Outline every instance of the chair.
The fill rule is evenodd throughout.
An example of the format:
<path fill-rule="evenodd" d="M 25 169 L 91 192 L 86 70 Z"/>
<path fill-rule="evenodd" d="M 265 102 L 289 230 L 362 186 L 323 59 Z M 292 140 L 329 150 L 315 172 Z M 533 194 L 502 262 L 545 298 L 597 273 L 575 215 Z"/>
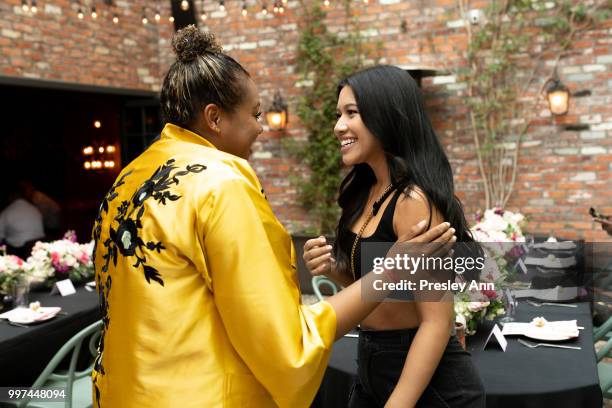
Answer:
<path fill-rule="evenodd" d="M 606 340 L 612 336 L 612 317 L 609 317 L 601 326 L 597 327 L 595 327 L 593 332 L 594 342 L 596 342 L 603 339 Z"/>
<path fill-rule="evenodd" d="M 97 354 L 97 344 L 101 333 L 102 321 L 100 320 L 90 325 L 72 337 L 53 357 L 31 387 L 65 389 L 65 402 L 32 402 L 27 398 L 12 405 L 21 408 L 50 408 L 54 407 L 77 408 L 92 407 L 92 389 L 91 374 L 93 367 L 93 363 L 87 368 L 81 371 L 76 371 L 76 366 L 83 341 L 90 335 L 88 347 L 93 357 Z M 71 355 L 68 371 L 55 371 L 57 367 L 70 352 Z"/>
<path fill-rule="evenodd" d="M 608 399 L 612 399 L 612 363 L 602 361 L 610 352 L 612 349 L 612 337 L 607 342 L 605 346 L 596 353 L 598 363 L 597 365 L 600 384 L 604 397 Z"/>
<path fill-rule="evenodd" d="M 319 301 L 323 300 L 323 296 L 321 292 L 319 287 L 325 285 L 331 288 L 332 294 L 335 295 L 338 291 L 336 284 L 328 278 L 324 276 L 314 276 L 312 279 L 312 286 L 315 294 Z"/>

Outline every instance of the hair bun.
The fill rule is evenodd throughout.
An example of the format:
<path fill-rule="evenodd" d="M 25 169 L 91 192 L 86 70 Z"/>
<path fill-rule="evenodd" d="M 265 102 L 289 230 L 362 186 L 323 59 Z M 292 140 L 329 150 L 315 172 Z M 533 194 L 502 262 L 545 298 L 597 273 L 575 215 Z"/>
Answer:
<path fill-rule="evenodd" d="M 172 47 L 179 61 L 186 63 L 193 61 L 199 56 L 209 53 L 217 53 L 222 52 L 222 48 L 217 43 L 215 37 L 212 33 L 206 33 L 201 31 L 194 25 L 190 25 L 177 31 L 172 40 Z"/>

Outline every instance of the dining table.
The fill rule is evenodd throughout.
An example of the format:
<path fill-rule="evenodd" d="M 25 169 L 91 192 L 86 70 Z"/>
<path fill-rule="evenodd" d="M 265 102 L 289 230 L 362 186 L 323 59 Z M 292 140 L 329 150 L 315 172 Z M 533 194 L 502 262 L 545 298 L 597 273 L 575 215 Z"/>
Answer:
<path fill-rule="evenodd" d="M 89 290 L 83 286 L 76 288 L 76 293 L 64 297 L 57 294 L 52 294 L 48 291 L 40 292 L 30 292 L 29 301 L 33 302 L 38 301 L 42 307 L 61 307 L 61 313 L 49 320 L 35 324 L 20 326 L 12 325 L 5 319 L 0 319 L 0 387 L 19 386 L 31 386 L 55 354 L 68 340 L 82 329 L 93 323 L 101 318 L 97 292 Z M 78 363 L 85 368 L 89 361 L 86 353 L 81 353 L 84 359 Z"/>
<path fill-rule="evenodd" d="M 495 341 L 485 342 L 497 321 L 483 321 L 475 334 L 467 337 L 466 346 L 480 374 L 486 394 L 486 406 L 493 408 L 550 408 L 601 408 L 603 400 L 598 378 L 596 358 L 593 343 L 593 329 L 590 302 L 571 303 L 574 307 L 551 305 L 536 306 L 520 299 L 513 318 L 517 322 L 530 322 L 536 317 L 543 317 L 548 321 L 560 321 L 575 320 L 580 329 L 578 338 L 553 343 L 580 347 L 580 350 L 543 347 L 529 348 L 518 342 L 519 337 L 534 343 L 542 342 L 520 336 L 506 336 L 508 343 L 505 353 Z M 335 344 L 321 386 L 311 406 L 317 408 L 346 407 L 351 388 L 357 371 L 357 338 L 354 333 L 337 340 Z"/>

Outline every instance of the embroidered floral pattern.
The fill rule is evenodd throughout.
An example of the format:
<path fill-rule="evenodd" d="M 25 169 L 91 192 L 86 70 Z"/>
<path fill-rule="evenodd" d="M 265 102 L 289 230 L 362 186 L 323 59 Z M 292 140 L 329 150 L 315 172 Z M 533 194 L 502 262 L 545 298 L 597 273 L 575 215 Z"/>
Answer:
<path fill-rule="evenodd" d="M 145 211 L 145 202 L 151 199 L 164 206 L 173 201 L 177 201 L 182 196 L 174 194 L 170 191 L 171 187 L 179 184 L 180 177 L 193 173 L 199 173 L 207 168 L 202 164 L 187 165 L 184 170 L 177 171 L 178 167 L 174 165 L 175 159 L 170 159 L 156 170 L 148 180 L 144 181 L 132 196 L 130 200 L 124 200 L 117 206 L 117 214 L 109 225 L 109 237 L 99 246 L 104 220 L 104 214 L 108 215 L 111 202 L 119 196 L 117 189 L 125 184 L 125 180 L 133 171 L 126 172 L 112 187 L 103 200 L 94 226 L 93 235 L 95 243 L 93 257 L 95 263 L 96 252 L 99 248 L 105 252 L 102 256 L 104 263 L 96 277 L 103 323 L 103 327 L 97 354 L 94 364 L 94 371 L 103 376 L 105 372 L 102 362 L 105 334 L 108 329 L 110 322 L 108 311 L 108 300 L 112 282 L 112 277 L 107 273 L 111 262 L 116 267 L 119 254 L 126 258 L 135 258 L 134 268 L 141 268 L 145 279 L 149 285 L 153 281 L 164 287 L 163 278 L 156 268 L 148 264 L 146 256 L 150 253 L 161 253 L 165 248 L 161 241 L 150 241 L 146 242 L 139 236 L 139 231 L 143 226 L 141 221 Z M 95 396 L 98 408 L 100 395 L 95 376 L 94 381 Z M 116 229 L 112 226 L 116 223 Z"/>

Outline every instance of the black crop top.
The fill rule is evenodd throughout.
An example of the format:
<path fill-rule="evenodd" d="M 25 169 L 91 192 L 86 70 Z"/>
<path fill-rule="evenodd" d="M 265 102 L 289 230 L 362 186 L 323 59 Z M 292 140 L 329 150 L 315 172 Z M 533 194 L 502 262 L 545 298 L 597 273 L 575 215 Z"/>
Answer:
<path fill-rule="evenodd" d="M 384 249 L 384 253 L 378 253 L 379 251 L 368 250 L 366 255 L 367 257 L 364 264 L 368 266 L 366 273 L 370 271 L 373 264 L 373 258 L 380 256 L 384 257 L 389 249 L 397 240 L 397 236 L 394 231 L 393 226 L 393 217 L 397 201 L 402 192 L 398 190 L 393 195 L 390 201 L 386 207 L 378 225 L 374 233 L 367 237 L 362 237 L 359 241 L 355 251 L 354 263 L 356 280 L 361 278 L 362 244 L 367 243 L 385 243 L 389 245 L 381 245 L 375 249 Z M 349 266 L 349 275 L 352 275 L 350 268 L 350 261 L 351 251 L 356 235 L 349 228 L 346 242 L 339 243 L 347 255 Z"/>

